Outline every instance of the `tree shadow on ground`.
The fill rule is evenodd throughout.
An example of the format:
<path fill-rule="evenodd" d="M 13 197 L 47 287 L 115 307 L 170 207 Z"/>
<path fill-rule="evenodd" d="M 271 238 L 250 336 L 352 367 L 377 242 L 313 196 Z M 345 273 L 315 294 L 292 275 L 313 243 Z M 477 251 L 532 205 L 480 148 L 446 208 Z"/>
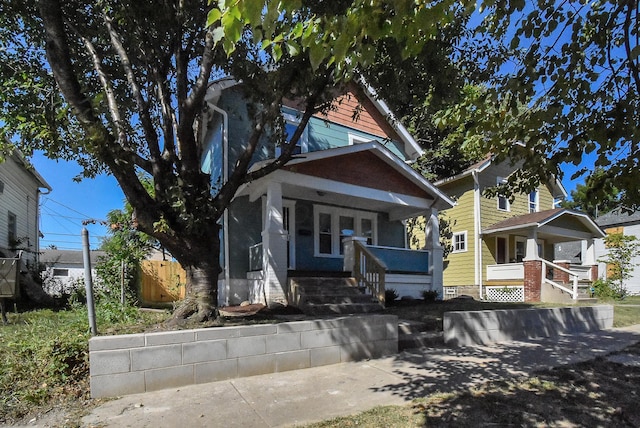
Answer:
<path fill-rule="evenodd" d="M 425 348 L 404 352 L 395 357 L 393 373 L 403 380 L 374 389 L 410 399 L 430 398 L 417 406 L 418 411 L 424 411 L 428 426 L 476 426 L 499 425 L 530 426 L 534 424 L 580 426 L 601 426 L 612 420 L 623 426 L 640 426 L 640 407 L 637 402 L 640 391 L 640 367 L 624 366 L 602 358 L 613 352 L 618 352 L 631 343 L 640 342 L 640 335 L 618 330 L 498 344 L 489 347 Z M 514 379 L 526 379 L 529 375 L 539 378 L 539 386 L 525 382 L 520 387 Z M 640 344 L 632 348 L 636 361 L 640 360 Z M 439 396 L 443 401 L 428 401 Z"/>
<path fill-rule="evenodd" d="M 533 377 L 489 382 L 456 394 L 428 399 L 415 405 L 415 410 L 424 414 L 426 427 L 450 426 L 466 427 L 489 426 L 602 426 L 635 427 L 640 426 L 640 407 L 638 403 L 638 390 L 640 386 L 640 368 L 612 362 L 601 356 L 593 360 L 535 372 Z M 635 358 L 640 360 L 640 348 L 636 348 Z"/>

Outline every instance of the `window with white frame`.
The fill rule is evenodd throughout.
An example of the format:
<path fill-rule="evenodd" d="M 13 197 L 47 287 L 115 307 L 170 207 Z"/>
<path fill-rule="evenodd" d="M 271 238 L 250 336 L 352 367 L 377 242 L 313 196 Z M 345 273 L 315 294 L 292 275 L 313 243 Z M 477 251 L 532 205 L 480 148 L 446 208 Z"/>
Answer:
<path fill-rule="evenodd" d="M 285 120 L 285 128 L 286 140 L 289 141 L 297 129 L 300 123 L 300 118 L 293 114 L 287 113 L 282 113 Z M 296 143 L 296 147 L 294 149 L 293 154 L 307 153 L 308 149 L 308 133 L 306 127 L 302 133 L 302 134 Z M 277 146 L 275 150 L 276 157 L 280 156 L 281 152 L 281 147 Z"/>
<path fill-rule="evenodd" d="M 349 145 L 360 144 L 369 142 L 375 140 L 375 138 L 358 135 L 350 133 L 348 134 L 349 144 Z"/>
<path fill-rule="evenodd" d="M 539 210 L 539 192 L 537 189 L 529 193 L 529 212 L 531 213 L 538 212 Z"/>
<path fill-rule="evenodd" d="M 377 214 L 370 212 L 354 210 L 318 205 L 314 205 L 314 252 L 316 256 L 323 257 L 341 257 L 344 253 L 342 239 L 349 236 L 359 236 L 367 238 L 367 244 L 372 245 L 377 245 Z"/>
<path fill-rule="evenodd" d="M 463 252 L 467 251 L 467 231 L 465 231 L 461 232 L 453 233 L 452 240 L 453 248 L 453 252 Z"/>
<path fill-rule="evenodd" d="M 498 209 L 504 211 L 510 211 L 510 204 L 508 199 L 505 195 L 498 194 Z M 501 177 L 497 177 L 497 185 L 499 186 L 507 183 L 507 179 Z"/>

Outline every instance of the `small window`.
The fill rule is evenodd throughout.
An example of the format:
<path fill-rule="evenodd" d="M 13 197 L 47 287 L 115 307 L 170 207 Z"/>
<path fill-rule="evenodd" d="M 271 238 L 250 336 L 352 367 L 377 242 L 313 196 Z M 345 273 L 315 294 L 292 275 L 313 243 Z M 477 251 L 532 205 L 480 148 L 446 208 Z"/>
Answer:
<path fill-rule="evenodd" d="M 285 126 L 286 140 L 289 141 L 297 129 L 300 123 L 300 119 L 294 115 L 287 113 L 282 113 L 285 120 Z M 307 129 L 305 128 L 297 142 L 292 154 L 294 155 L 302 153 L 306 153 L 308 150 L 308 144 Z M 278 145 L 275 150 L 275 156 L 278 157 L 282 154 L 282 148 Z"/>
<path fill-rule="evenodd" d="M 454 233 L 452 238 L 453 242 L 453 252 L 462 252 L 467 251 L 467 231 L 463 231 L 465 232 L 460 232 Z"/>
<path fill-rule="evenodd" d="M 11 212 L 8 212 L 7 232 L 9 248 L 16 244 L 17 238 L 17 218 L 15 214 Z"/>
<path fill-rule="evenodd" d="M 539 210 L 539 194 L 538 190 L 533 190 L 529 195 L 529 212 L 531 213 L 538 212 Z"/>
<path fill-rule="evenodd" d="M 69 271 L 68 269 L 54 268 L 53 271 L 53 275 L 57 277 L 68 277 L 69 275 Z"/>
<path fill-rule="evenodd" d="M 357 135 L 349 133 L 348 137 L 349 139 L 349 145 L 360 144 L 369 142 L 375 140 L 375 138 L 367 137 L 359 135 Z"/>
<path fill-rule="evenodd" d="M 510 205 L 509 201 L 507 197 L 499 194 L 498 197 L 498 209 L 504 211 L 510 211 Z M 506 179 L 498 176 L 497 181 L 497 186 L 508 183 Z"/>

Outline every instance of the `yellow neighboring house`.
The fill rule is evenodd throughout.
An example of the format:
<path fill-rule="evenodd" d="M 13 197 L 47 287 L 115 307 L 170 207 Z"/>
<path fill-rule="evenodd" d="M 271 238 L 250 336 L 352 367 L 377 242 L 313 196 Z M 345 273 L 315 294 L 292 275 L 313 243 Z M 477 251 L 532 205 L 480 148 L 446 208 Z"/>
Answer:
<path fill-rule="evenodd" d="M 451 251 L 444 261 L 443 271 L 444 299 L 467 294 L 475 298 L 504 301 L 560 301 L 578 299 L 580 289 L 589 288 L 591 278 L 597 278 L 597 269 L 593 244 L 593 239 L 603 236 L 602 230 L 585 214 L 556 207 L 559 201 L 568 196 L 560 182 L 555 180 L 541 185 L 532 193 L 516 195 L 514 201 L 502 196 L 490 198 L 483 196 L 484 190 L 505 181 L 517 169 L 508 162 L 497 163 L 489 156 L 455 176 L 434 183 L 442 192 L 452 197 L 457 203 L 453 208 L 441 211 L 440 216 L 450 224 L 451 238 Z M 579 266 L 560 260 L 554 260 L 554 244 L 569 241 L 584 241 L 583 263 Z"/>

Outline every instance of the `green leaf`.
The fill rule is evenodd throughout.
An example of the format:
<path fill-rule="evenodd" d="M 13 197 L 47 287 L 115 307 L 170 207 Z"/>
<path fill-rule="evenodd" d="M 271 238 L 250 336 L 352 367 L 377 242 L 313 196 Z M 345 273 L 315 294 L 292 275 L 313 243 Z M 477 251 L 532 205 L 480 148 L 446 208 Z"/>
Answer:
<path fill-rule="evenodd" d="M 211 26 L 214 24 L 221 18 L 222 14 L 220 10 L 215 8 L 210 11 L 209 12 L 207 16 L 207 26 Z"/>
<path fill-rule="evenodd" d="M 309 46 L 309 57 L 313 70 L 317 70 L 319 66 L 326 57 L 326 50 L 322 43 L 317 43 Z"/>

